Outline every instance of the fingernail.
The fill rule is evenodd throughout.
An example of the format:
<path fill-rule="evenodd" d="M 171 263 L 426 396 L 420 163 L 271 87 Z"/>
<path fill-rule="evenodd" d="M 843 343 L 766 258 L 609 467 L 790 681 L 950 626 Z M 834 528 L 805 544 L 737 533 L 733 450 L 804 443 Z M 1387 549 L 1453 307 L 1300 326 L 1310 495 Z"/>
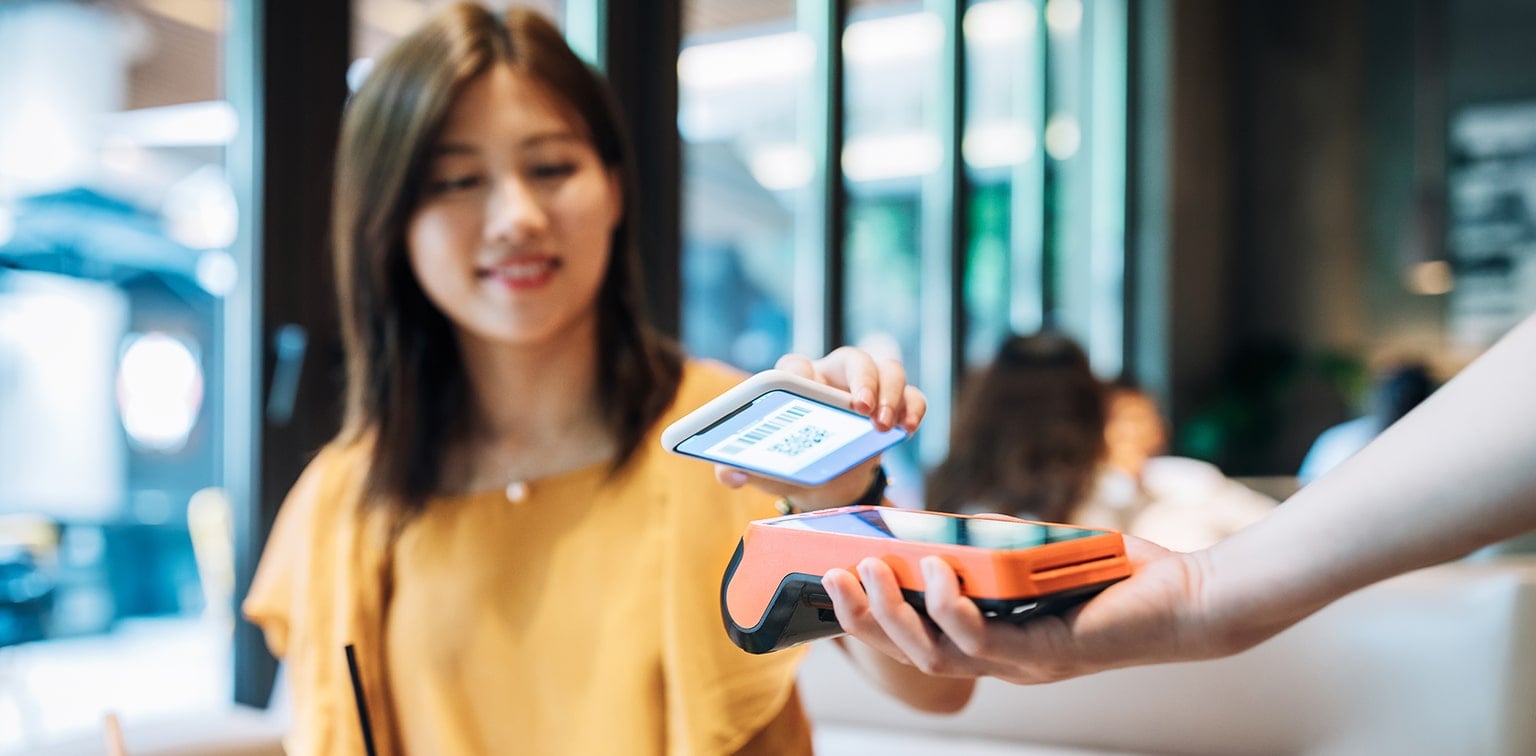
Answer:
<path fill-rule="evenodd" d="M 856 401 L 859 405 L 856 409 L 861 412 L 867 413 L 873 411 L 876 401 L 874 393 L 869 389 L 865 388 L 860 390 L 856 396 Z"/>
<path fill-rule="evenodd" d="M 832 579 L 836 570 L 829 570 L 823 577 L 822 582 L 822 586 L 832 600 L 835 602 L 841 601 L 841 589 L 839 586 L 840 580 L 836 580 Z"/>
<path fill-rule="evenodd" d="M 878 413 L 877 423 L 883 426 L 893 427 L 895 423 L 895 416 L 894 409 L 888 405 L 882 405 Z"/>
<path fill-rule="evenodd" d="M 742 486 L 749 482 L 749 477 L 744 473 L 733 471 L 726 473 L 726 481 L 729 485 L 738 486 Z"/>

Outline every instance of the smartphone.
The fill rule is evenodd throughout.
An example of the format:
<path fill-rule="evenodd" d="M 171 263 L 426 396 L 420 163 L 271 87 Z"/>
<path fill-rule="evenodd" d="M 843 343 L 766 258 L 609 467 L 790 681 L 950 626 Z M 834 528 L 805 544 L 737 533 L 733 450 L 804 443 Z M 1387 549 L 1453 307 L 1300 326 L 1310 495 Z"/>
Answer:
<path fill-rule="evenodd" d="M 771 370 L 756 374 L 667 427 L 662 434 L 662 445 L 672 452 L 741 469 L 807 487 L 822 485 L 906 439 L 908 433 L 898 426 L 883 432 L 876 429 L 871 419 L 852 410 L 852 396 L 846 392 L 814 382 L 785 371 Z"/>
<path fill-rule="evenodd" d="M 1115 531 L 1058 524 L 859 505 L 750 522 L 722 581 L 721 606 L 727 632 L 738 646 L 752 653 L 763 653 L 842 633 L 820 578 L 834 567 L 850 569 L 865 557 L 876 556 L 890 565 L 908 603 L 924 612 L 924 582 L 919 565 L 922 558 L 936 554 L 947 561 L 960 579 L 961 589 L 989 619 L 1016 621 L 1069 608 L 1131 574 L 1121 535 Z"/>

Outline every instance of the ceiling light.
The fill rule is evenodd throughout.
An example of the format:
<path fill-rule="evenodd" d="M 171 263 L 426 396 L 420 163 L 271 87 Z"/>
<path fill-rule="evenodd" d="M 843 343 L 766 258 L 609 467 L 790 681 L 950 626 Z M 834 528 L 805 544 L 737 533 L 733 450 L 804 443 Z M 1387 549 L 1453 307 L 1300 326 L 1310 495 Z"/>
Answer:
<path fill-rule="evenodd" d="M 1036 147 L 1035 133 L 1024 123 L 1014 120 L 981 123 L 967 129 L 962 144 L 962 154 L 967 165 L 979 169 L 1005 167 L 1024 163 L 1032 157 Z"/>
<path fill-rule="evenodd" d="M 1075 118 L 1066 114 L 1058 114 L 1050 118 L 1046 126 L 1044 137 L 1045 150 L 1054 159 L 1058 161 L 1068 160 L 1076 154 L 1081 144 L 1081 134 L 1079 125 Z"/>
<path fill-rule="evenodd" d="M 848 179 L 855 182 L 862 182 L 923 176 L 936 171 L 942 162 L 942 146 L 937 136 L 931 131 L 911 131 L 856 136 L 848 139 L 842 154 L 842 166 Z"/>
<path fill-rule="evenodd" d="M 729 89 L 778 80 L 792 80 L 806 75 L 811 71 L 815 58 L 815 44 L 805 32 L 788 32 L 719 42 L 691 45 L 684 48 L 678 57 L 677 68 L 681 86 L 692 89 Z"/>
<path fill-rule="evenodd" d="M 1032 3 L 1019 0 L 990 0 L 972 5 L 964 14 L 963 29 L 967 43 L 978 46 L 1000 46 L 1020 41 L 1031 35 L 1036 27 L 1036 9 Z"/>
<path fill-rule="evenodd" d="M 844 56 L 849 65 L 866 66 L 903 60 L 923 59 L 934 55 L 941 49 L 944 39 L 944 23 L 936 13 L 920 12 L 859 21 L 849 24 L 843 35 L 842 41 Z"/>
<path fill-rule="evenodd" d="M 1080 27 L 1083 15 L 1083 6 L 1081 0 L 1048 0 L 1045 7 L 1045 17 L 1047 25 L 1052 32 L 1064 34 L 1074 32 Z"/>
<path fill-rule="evenodd" d="M 765 188 L 772 190 L 790 190 L 804 187 L 812 180 L 815 170 L 815 163 L 809 151 L 800 145 L 790 144 L 762 146 L 752 152 L 749 168 L 755 180 Z"/>

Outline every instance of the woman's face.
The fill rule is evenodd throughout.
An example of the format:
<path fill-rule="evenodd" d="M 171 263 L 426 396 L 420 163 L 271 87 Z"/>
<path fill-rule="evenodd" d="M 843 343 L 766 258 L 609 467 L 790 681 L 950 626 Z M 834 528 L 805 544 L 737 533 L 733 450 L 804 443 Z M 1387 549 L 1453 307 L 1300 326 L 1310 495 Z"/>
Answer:
<path fill-rule="evenodd" d="M 438 142 L 432 146 L 424 187 L 406 230 L 410 264 L 424 292 L 463 334 L 505 344 L 531 346 L 552 343 L 595 320 L 595 302 L 610 259 L 611 236 L 622 215 L 622 199 L 617 174 L 603 164 L 580 122 L 559 100 L 530 77 L 502 63 L 469 82 L 452 105 Z"/>
<path fill-rule="evenodd" d="M 1110 456 L 1115 459 L 1144 461 L 1162 452 L 1167 440 L 1165 428 L 1157 408 L 1150 398 L 1137 392 L 1127 391 L 1114 391 L 1108 405 L 1105 438 Z"/>

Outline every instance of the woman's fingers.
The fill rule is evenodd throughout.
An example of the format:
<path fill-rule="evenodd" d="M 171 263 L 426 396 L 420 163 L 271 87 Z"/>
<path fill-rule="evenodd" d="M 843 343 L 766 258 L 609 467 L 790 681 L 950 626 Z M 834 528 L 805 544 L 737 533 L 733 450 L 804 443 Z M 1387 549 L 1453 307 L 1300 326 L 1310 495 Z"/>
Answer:
<path fill-rule="evenodd" d="M 926 414 L 928 403 L 925 396 L 921 390 L 908 384 L 904 389 L 904 410 L 898 417 L 902 426 L 909 432 L 915 432 L 921 423 Z"/>
<path fill-rule="evenodd" d="M 851 409 L 870 417 L 877 429 L 884 431 L 899 425 L 911 432 L 916 430 L 926 413 L 927 400 L 920 390 L 908 384 L 906 369 L 901 362 L 891 359 L 875 360 L 866 350 L 846 346 L 837 348 L 822 358 L 811 360 L 799 354 L 784 355 L 774 367 L 846 391 L 851 395 Z"/>
<path fill-rule="evenodd" d="M 907 412 L 907 377 L 905 367 L 897 360 L 885 359 L 874 363 L 878 376 L 878 405 L 871 416 L 879 430 L 886 430 L 898 424 L 904 424 L 908 421 Z M 916 420 L 922 419 L 920 414 Z"/>
<path fill-rule="evenodd" d="M 800 377 L 819 382 L 823 382 L 816 374 L 812 360 L 804 355 L 796 354 L 787 354 L 780 357 L 775 364 L 775 369 L 781 370 L 792 373 Z"/>
<path fill-rule="evenodd" d="M 739 488 L 750 484 L 760 490 L 775 496 L 786 497 L 802 497 L 813 490 L 787 482 L 759 475 L 740 469 L 721 464 L 715 464 L 714 469 L 716 480 L 730 488 Z"/>
<path fill-rule="evenodd" d="M 732 489 L 743 487 L 753 481 L 753 476 L 737 468 L 721 464 L 714 464 L 714 471 L 717 481 Z"/>
<path fill-rule="evenodd" d="M 874 360 L 867 352 L 853 347 L 844 346 L 835 349 L 824 357 L 813 361 L 813 368 L 819 378 L 829 385 L 848 391 L 853 399 L 852 409 L 862 414 L 873 416 L 880 406 L 880 374 Z"/>

